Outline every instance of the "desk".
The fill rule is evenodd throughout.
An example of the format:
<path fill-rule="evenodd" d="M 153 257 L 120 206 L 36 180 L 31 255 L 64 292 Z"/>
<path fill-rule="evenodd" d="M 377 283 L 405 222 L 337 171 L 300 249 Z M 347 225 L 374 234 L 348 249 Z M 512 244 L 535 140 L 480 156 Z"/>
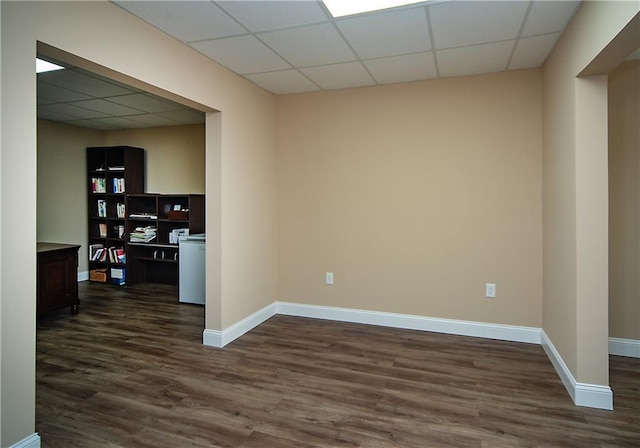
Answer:
<path fill-rule="evenodd" d="M 79 245 L 41 242 L 37 244 L 37 314 L 40 315 L 49 311 L 69 306 L 72 315 L 77 314 L 79 305 L 77 278 L 78 255 Z"/>

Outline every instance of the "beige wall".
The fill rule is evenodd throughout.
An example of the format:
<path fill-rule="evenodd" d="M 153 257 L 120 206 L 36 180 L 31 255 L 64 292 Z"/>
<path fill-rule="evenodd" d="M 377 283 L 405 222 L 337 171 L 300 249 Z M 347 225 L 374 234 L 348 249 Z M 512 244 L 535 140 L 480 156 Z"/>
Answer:
<path fill-rule="evenodd" d="M 105 132 L 105 145 L 127 145 L 145 148 L 145 191 L 155 193 L 176 193 L 193 194 L 205 192 L 205 125 L 186 125 L 184 126 L 173 126 L 139 129 L 130 129 Z"/>
<path fill-rule="evenodd" d="M 609 333 L 610 337 L 640 340 L 640 156 L 640 60 L 624 62 L 609 75 L 608 87 L 609 99 L 609 238 Z"/>
<path fill-rule="evenodd" d="M 445 79 L 407 84 L 287 96 L 279 98 L 278 208 L 279 300 L 322 305 L 537 327 L 541 326 L 541 238 L 541 72 L 523 71 L 462 78 Z M 497 298 L 485 299 L 485 283 L 497 283 Z M 324 285 L 325 271 L 335 272 L 335 286 Z"/>
<path fill-rule="evenodd" d="M 201 105 L 203 111 L 209 111 L 217 131 L 214 136 L 207 133 L 206 160 L 219 160 L 220 166 L 207 173 L 206 198 L 213 197 L 207 208 L 207 238 L 220 252 L 207 251 L 208 270 L 218 269 L 210 275 L 219 278 L 219 284 L 207 286 L 206 327 L 218 331 L 224 322 L 235 322 L 275 300 L 276 265 L 275 248 L 275 98 L 109 2 L 1 2 L 2 159 L 0 170 L 0 200 L 3 207 L 20 213 L 2 213 L 0 227 L 0 266 L 2 351 L 0 446 L 5 447 L 22 439 L 34 432 L 35 371 L 35 253 L 36 231 L 36 85 L 34 66 L 37 40 L 61 49 L 103 68 L 108 67 L 122 82 L 139 81 L 138 87 L 154 87 L 154 93 L 170 92 Z M 166 60 L 173 61 L 168 69 Z"/>
<path fill-rule="evenodd" d="M 37 164 L 37 241 L 53 241 L 80 244 L 79 259 L 79 272 L 88 271 L 87 234 L 86 159 L 86 147 L 104 145 L 126 145 L 145 148 L 145 191 L 157 193 L 205 193 L 205 187 L 205 129 L 204 125 L 189 125 L 115 131 L 100 131 L 38 119 Z"/>
<path fill-rule="evenodd" d="M 87 271 L 87 237 L 87 202 L 86 147 L 102 144 L 103 132 L 44 120 L 37 120 L 37 218 L 36 241 L 61 242 L 82 245 L 79 254 L 79 272 Z"/>
<path fill-rule="evenodd" d="M 609 45 L 639 11 L 639 5 L 633 2 L 584 2 L 543 69 L 543 255 L 543 328 L 578 382 L 608 385 L 607 310 L 608 270 L 608 242 L 606 81 L 603 76 L 576 78 L 598 56 L 608 52 Z M 593 71 L 594 76 L 607 74 Z"/>

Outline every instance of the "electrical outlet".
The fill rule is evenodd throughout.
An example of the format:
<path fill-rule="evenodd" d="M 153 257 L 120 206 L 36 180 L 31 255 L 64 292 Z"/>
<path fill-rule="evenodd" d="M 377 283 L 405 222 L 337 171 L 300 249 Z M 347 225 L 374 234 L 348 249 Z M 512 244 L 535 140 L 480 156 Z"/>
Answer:
<path fill-rule="evenodd" d="M 496 296 L 496 284 L 491 283 L 487 283 L 486 286 L 486 295 L 485 293 L 486 298 L 495 298 Z"/>
<path fill-rule="evenodd" d="M 326 272 L 325 277 L 325 281 L 326 285 L 333 285 L 334 283 L 334 274 L 331 272 Z"/>

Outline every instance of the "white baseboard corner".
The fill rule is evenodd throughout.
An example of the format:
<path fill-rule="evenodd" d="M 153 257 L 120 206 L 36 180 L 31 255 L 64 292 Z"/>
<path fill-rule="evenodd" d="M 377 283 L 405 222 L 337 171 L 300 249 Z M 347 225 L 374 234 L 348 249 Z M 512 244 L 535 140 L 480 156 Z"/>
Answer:
<path fill-rule="evenodd" d="M 33 434 L 10 446 L 9 448 L 41 448 L 41 439 L 37 433 L 33 433 Z"/>
<path fill-rule="evenodd" d="M 422 316 L 331 307 L 299 304 L 284 302 L 277 302 L 277 314 L 323 319 L 354 323 L 368 324 L 396 328 L 469 336 L 517 342 L 540 344 L 540 328 L 517 326 L 437 318 Z"/>
<path fill-rule="evenodd" d="M 221 348 L 248 332 L 276 314 L 276 303 L 272 303 L 233 325 L 221 331 L 205 329 L 203 332 L 203 344 L 209 346 Z"/>
<path fill-rule="evenodd" d="M 617 338 L 609 338 L 609 354 L 618 356 L 622 356 L 636 358 L 640 358 L 640 340 L 627 339 Z"/>
<path fill-rule="evenodd" d="M 608 386 L 582 383 L 578 383 L 553 344 L 544 331 L 543 329 L 541 332 L 541 344 L 544 350 L 551 362 L 575 405 L 580 406 L 608 410 L 613 410 L 613 394 L 611 388 Z"/>
<path fill-rule="evenodd" d="M 89 280 L 89 272 L 87 271 L 81 271 L 83 272 L 78 272 L 77 276 L 77 280 L 78 282 L 87 281 Z"/>

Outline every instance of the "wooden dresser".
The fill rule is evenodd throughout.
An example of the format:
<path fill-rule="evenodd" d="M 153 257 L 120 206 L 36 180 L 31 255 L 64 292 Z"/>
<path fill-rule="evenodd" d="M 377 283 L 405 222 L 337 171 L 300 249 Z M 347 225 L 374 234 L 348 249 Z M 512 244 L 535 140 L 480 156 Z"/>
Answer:
<path fill-rule="evenodd" d="M 37 314 L 40 315 L 50 311 L 69 306 L 72 315 L 77 314 L 79 305 L 77 275 L 79 245 L 57 243 L 39 242 L 37 246 Z"/>

